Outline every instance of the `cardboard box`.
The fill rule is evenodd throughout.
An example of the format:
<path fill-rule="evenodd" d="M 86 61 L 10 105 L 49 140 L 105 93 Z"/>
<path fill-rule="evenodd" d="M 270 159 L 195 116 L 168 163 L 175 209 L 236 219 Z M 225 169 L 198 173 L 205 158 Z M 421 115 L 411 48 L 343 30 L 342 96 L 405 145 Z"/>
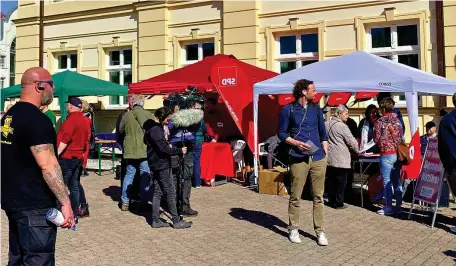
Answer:
<path fill-rule="evenodd" d="M 288 195 L 288 192 L 285 186 L 284 181 L 285 178 L 288 173 L 286 169 L 280 168 L 274 169 L 268 169 L 259 171 L 259 176 L 258 180 L 259 184 L 259 193 L 264 194 L 284 196 Z"/>

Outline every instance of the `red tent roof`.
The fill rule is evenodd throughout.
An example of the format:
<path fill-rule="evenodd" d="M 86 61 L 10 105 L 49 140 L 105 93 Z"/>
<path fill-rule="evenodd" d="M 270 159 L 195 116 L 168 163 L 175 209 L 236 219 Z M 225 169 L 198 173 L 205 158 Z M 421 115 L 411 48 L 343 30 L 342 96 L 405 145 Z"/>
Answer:
<path fill-rule="evenodd" d="M 213 85 L 213 81 L 210 80 L 211 72 L 213 66 L 223 60 L 233 63 L 242 68 L 247 73 L 252 85 L 258 82 L 268 79 L 277 75 L 276 73 L 256 67 L 238 60 L 232 55 L 227 55 L 220 54 L 212 56 L 206 57 L 202 61 L 174 70 L 146 80 L 129 85 L 129 93 L 148 94 L 164 94 L 183 91 L 189 86 L 193 86 L 197 87 L 199 92 L 205 92 L 216 91 Z"/>

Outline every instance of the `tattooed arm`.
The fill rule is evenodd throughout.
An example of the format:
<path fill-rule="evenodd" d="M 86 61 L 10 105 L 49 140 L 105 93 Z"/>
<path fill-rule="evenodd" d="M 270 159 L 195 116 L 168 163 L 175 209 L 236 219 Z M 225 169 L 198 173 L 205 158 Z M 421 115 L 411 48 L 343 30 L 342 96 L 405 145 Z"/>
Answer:
<path fill-rule="evenodd" d="M 51 144 L 42 144 L 40 145 L 32 146 L 31 150 L 38 165 L 42 170 L 44 180 L 45 180 L 51 190 L 55 195 L 59 201 L 62 205 L 71 204 L 63 180 L 62 172 L 55 155 L 54 146 Z"/>
<path fill-rule="evenodd" d="M 38 145 L 32 146 L 30 148 L 35 159 L 39 167 L 42 169 L 43 177 L 45 181 L 60 203 L 61 205 L 61 210 L 64 217 L 64 220 L 60 227 L 69 229 L 74 227 L 75 220 L 74 222 L 73 212 L 68 194 L 64 183 L 61 169 L 59 164 L 55 155 L 54 145 L 50 144 L 42 144 Z"/>

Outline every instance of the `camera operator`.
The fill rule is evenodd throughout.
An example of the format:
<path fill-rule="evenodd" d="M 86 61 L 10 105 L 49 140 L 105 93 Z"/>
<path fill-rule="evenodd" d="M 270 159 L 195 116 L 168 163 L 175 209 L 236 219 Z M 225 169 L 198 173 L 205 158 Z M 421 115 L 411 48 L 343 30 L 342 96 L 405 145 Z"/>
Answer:
<path fill-rule="evenodd" d="M 163 193 L 165 194 L 169 213 L 172 215 L 173 229 L 182 229 L 191 227 L 192 223 L 181 220 L 177 212 L 175 183 L 171 175 L 171 156 L 176 155 L 180 153 L 185 155 L 187 151 L 187 147 L 182 147 L 181 149 L 171 148 L 165 137 L 164 126 L 167 125 L 170 118 L 170 110 L 166 107 L 161 107 L 155 111 L 155 118 L 152 120 L 148 120 L 144 123 L 145 135 L 145 141 L 147 145 L 147 154 L 149 166 L 153 173 L 153 197 L 152 220 L 152 227 L 155 228 L 168 227 L 169 224 L 160 219 L 160 204 Z"/>
<path fill-rule="evenodd" d="M 180 106 L 190 109 L 173 108 L 175 110 L 172 120 L 168 125 L 170 132 L 170 137 L 169 142 L 176 148 L 187 147 L 187 153 L 182 156 L 173 156 L 171 159 L 172 172 L 178 186 L 178 205 L 180 209 L 180 212 L 183 216 L 190 217 L 198 216 L 198 212 L 194 210 L 190 207 L 190 198 L 192 183 L 194 161 L 193 160 L 193 152 L 195 148 L 196 137 L 196 133 L 199 129 L 205 112 L 201 110 L 190 108 L 193 105 L 191 100 L 188 100 Z"/>

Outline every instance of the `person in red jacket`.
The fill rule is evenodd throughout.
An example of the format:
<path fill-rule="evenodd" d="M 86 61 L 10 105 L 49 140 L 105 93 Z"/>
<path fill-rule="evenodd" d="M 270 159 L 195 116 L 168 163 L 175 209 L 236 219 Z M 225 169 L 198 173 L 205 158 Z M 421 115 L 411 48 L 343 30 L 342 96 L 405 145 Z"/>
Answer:
<path fill-rule="evenodd" d="M 81 167 L 85 152 L 88 146 L 90 128 L 87 124 L 87 119 L 82 112 L 82 101 L 76 97 L 72 97 L 67 103 L 68 116 L 61 126 L 57 136 L 57 143 L 59 159 L 59 163 L 61 167 L 64 181 L 70 192 L 70 199 L 73 212 L 77 222 L 77 220 L 79 209 L 79 184 L 78 179 L 80 167 Z"/>

